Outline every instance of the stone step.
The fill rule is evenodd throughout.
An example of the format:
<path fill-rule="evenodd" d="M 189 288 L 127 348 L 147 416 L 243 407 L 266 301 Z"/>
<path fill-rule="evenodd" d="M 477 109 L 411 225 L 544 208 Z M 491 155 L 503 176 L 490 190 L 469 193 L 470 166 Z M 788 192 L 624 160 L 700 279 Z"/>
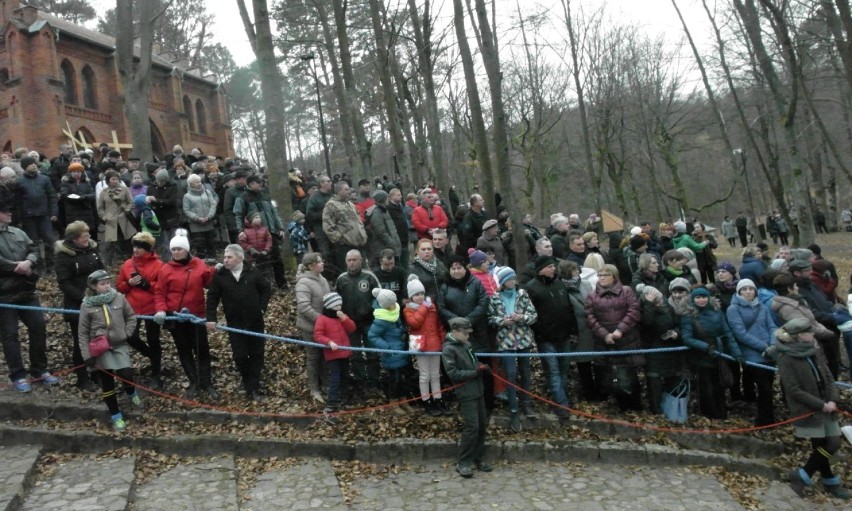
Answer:
<path fill-rule="evenodd" d="M 299 465 L 283 470 L 275 470 L 261 474 L 258 478 L 255 487 L 249 491 L 247 500 L 241 504 L 241 510 L 260 511 L 273 511 L 283 509 L 293 510 L 324 509 L 347 509 L 334 469 L 329 461 L 318 459 L 308 459 Z"/>
<path fill-rule="evenodd" d="M 232 457 L 220 457 L 204 463 L 180 464 L 136 488 L 135 494 L 129 509 L 136 511 L 161 511 L 165 510 L 222 511 L 239 510 L 237 491 L 237 471 Z"/>
<path fill-rule="evenodd" d="M 129 498 L 134 484 L 135 458 L 125 458 L 79 459 L 60 465 L 53 475 L 37 481 L 19 509 L 25 511 L 73 510 L 78 511 L 124 511 L 127 507 Z"/>
<path fill-rule="evenodd" d="M 40 456 L 41 446 L 35 446 L 23 445 L 11 447 L 0 447 L 0 510 L 4 511 L 18 509 L 28 489 L 32 485 L 37 462 Z"/>

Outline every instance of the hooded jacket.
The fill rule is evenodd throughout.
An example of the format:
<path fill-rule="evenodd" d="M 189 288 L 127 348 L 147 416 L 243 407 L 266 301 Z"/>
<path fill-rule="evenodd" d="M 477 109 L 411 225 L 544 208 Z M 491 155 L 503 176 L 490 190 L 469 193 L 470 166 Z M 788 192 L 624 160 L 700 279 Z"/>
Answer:
<path fill-rule="evenodd" d="M 297 313 L 296 322 L 296 326 L 303 331 L 308 332 L 312 332 L 318 318 L 322 313 L 323 307 L 323 302 L 322 297 L 331 291 L 328 281 L 321 275 L 303 269 L 296 275 L 295 296 Z"/>
<path fill-rule="evenodd" d="M 55 258 L 54 263 L 57 283 L 63 294 L 63 308 L 70 309 L 79 309 L 86 293 L 88 276 L 96 270 L 105 268 L 99 257 L 96 242 L 90 240 L 85 248 L 78 247 L 71 240 L 60 240 L 55 242 L 54 249 Z M 77 314 L 68 314 L 63 317 L 68 321 L 77 319 Z"/>
<path fill-rule="evenodd" d="M 364 246 L 367 242 L 367 234 L 354 206 L 350 201 L 333 196 L 326 204 L 322 214 L 322 227 L 325 234 L 332 243 L 354 247 Z"/>
<path fill-rule="evenodd" d="M 194 233 L 211 231 L 215 229 L 214 220 L 216 216 L 216 210 L 219 199 L 215 192 L 202 185 L 201 190 L 196 190 L 190 187 L 187 192 L 183 197 L 182 205 L 184 214 L 188 221 L 190 231 Z M 207 217 L 207 222 L 201 224 L 198 220 L 203 217 Z"/>
<path fill-rule="evenodd" d="M 159 272 L 155 292 L 156 311 L 179 312 L 186 307 L 190 313 L 203 318 L 206 312 L 204 291 L 209 285 L 213 275 L 214 269 L 206 266 L 202 259 L 189 255 L 190 259 L 185 265 L 172 259 L 162 266 Z"/>
<path fill-rule="evenodd" d="M 341 319 L 323 314 L 319 314 L 314 324 L 310 329 L 313 333 L 313 338 L 316 342 L 327 345 L 333 341 L 336 345 L 350 347 L 349 335 L 355 332 L 356 326 L 354 322 L 349 318 Z M 324 349 L 323 353 L 325 361 L 347 358 L 351 357 L 351 350 L 345 349 L 334 350 L 330 349 Z"/>
<path fill-rule="evenodd" d="M 425 302 L 418 305 L 413 302 L 409 302 L 403 309 L 403 313 L 406 323 L 410 330 L 410 335 L 420 335 L 421 352 L 440 352 L 445 333 L 437 310 L 437 306 L 434 302 L 428 307 Z"/>
<path fill-rule="evenodd" d="M 16 182 L 17 186 L 18 200 L 22 217 L 26 218 L 44 216 L 58 216 L 58 208 L 56 192 L 53 187 L 48 177 L 38 172 L 32 174 L 25 171 L 23 175 L 17 178 Z"/>
<path fill-rule="evenodd" d="M 439 297 L 439 313 L 446 325 L 454 317 L 463 317 L 470 321 L 474 331 L 470 334 L 470 341 L 477 352 L 488 352 L 491 348 L 488 343 L 487 328 L 488 297 L 480 282 L 474 277 L 467 274 L 462 279 L 458 280 L 450 278 L 442 285 Z"/>
<path fill-rule="evenodd" d="M 751 302 L 739 295 L 735 295 L 732 300 L 726 312 L 729 326 L 739 346 L 746 361 L 765 364 L 770 362 L 762 356 L 763 352 L 775 342 L 775 332 L 776 328 L 769 311 L 760 301 L 757 295 Z"/>
<path fill-rule="evenodd" d="M 139 256 L 133 256 L 123 263 L 116 280 L 116 289 L 123 294 L 134 310 L 141 315 L 154 315 L 157 311 L 155 304 L 155 292 L 160 270 L 164 264 L 155 252 L 147 252 Z M 129 281 L 133 272 L 140 274 L 142 278 L 141 284 L 137 286 L 130 286 Z"/>
<path fill-rule="evenodd" d="M 386 350 L 408 351 L 408 347 L 405 342 L 403 336 L 405 329 L 399 304 L 395 304 L 396 308 L 392 311 L 382 308 L 378 308 L 373 311 L 374 319 L 368 331 L 368 341 L 374 347 Z M 399 369 L 408 365 L 408 355 L 397 353 L 381 353 L 381 365 L 386 369 Z"/>
<path fill-rule="evenodd" d="M 822 349 L 810 342 L 802 342 L 795 339 L 780 328 L 777 335 L 778 341 L 773 351 L 778 367 L 781 383 L 788 406 L 790 418 L 812 413 L 809 417 L 794 422 L 794 426 L 807 427 L 819 427 L 835 419 L 834 415 L 822 411 L 824 404 L 830 401 L 839 402 L 839 394 Z"/>
<path fill-rule="evenodd" d="M 515 287 L 514 291 L 515 307 L 514 313 L 521 315 L 521 319 L 509 325 L 503 325 L 502 323 L 507 314 L 501 295 L 505 290 L 497 293 L 489 299 L 488 317 L 489 324 L 497 329 L 497 346 L 499 351 L 522 350 L 531 348 L 535 341 L 535 337 L 531 326 L 538 320 L 538 314 L 533 305 L 526 290 Z"/>
<path fill-rule="evenodd" d="M 400 256 L 402 245 L 392 218 L 391 217 L 385 204 L 376 204 L 366 211 L 366 222 L 368 222 L 370 227 L 369 242 L 369 250 L 372 255 L 377 258 L 379 252 L 384 249 L 393 249 L 396 256 Z"/>
<path fill-rule="evenodd" d="M 70 173 L 63 176 L 60 182 L 60 198 L 64 206 L 66 224 L 78 220 L 84 221 L 92 230 L 96 227 L 94 211 L 95 201 L 95 191 L 85 172 L 81 172 L 81 177 L 79 181 L 75 180 Z M 69 195 L 75 195 L 79 198 L 70 198 Z"/>
<path fill-rule="evenodd" d="M 473 353 L 473 347 L 470 343 L 457 340 L 449 333 L 445 339 L 442 350 L 442 364 L 452 384 L 464 384 L 454 390 L 455 394 L 459 401 L 468 401 L 482 398 L 484 391 L 484 387 L 481 376 L 477 370 L 478 362 Z"/>
<path fill-rule="evenodd" d="M 735 358 L 741 358 L 741 352 L 738 345 L 733 336 L 723 313 L 714 307 L 711 299 L 706 307 L 700 308 L 695 305 L 694 299 L 690 297 L 690 303 L 693 309 L 693 313 L 681 316 L 681 335 L 684 345 L 693 349 L 686 355 L 694 366 L 706 368 L 713 367 L 717 364 L 717 360 L 708 354 L 708 349 L 711 345 L 719 353 L 725 353 Z"/>

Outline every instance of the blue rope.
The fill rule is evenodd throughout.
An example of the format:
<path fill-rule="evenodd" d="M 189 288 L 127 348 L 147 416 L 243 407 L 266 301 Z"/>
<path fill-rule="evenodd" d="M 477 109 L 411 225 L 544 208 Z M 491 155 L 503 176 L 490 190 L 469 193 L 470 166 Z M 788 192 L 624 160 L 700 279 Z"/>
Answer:
<path fill-rule="evenodd" d="M 536 357 L 540 358 L 549 357 L 596 357 L 638 355 L 658 353 L 690 351 L 688 346 L 677 347 L 611 351 L 543 353 L 514 353 L 508 352 L 486 353 L 476 353 L 475 356 L 490 357 Z M 216 328 L 221 331 L 244 335 L 267 338 L 291 344 L 324 349 L 329 349 L 326 345 L 319 343 L 265 333 L 261 333 L 217 324 Z M 348 346 L 340 346 L 340 350 L 348 350 L 354 352 L 398 354 L 416 356 L 440 356 L 442 352 L 423 352 Z M 0 308 L 40 311 L 50 313 L 79 314 L 80 310 L 0 303 Z M 187 312 L 176 312 L 164 318 L 171 321 L 188 322 L 200 325 L 206 324 L 206 319 L 199 317 Z M 778 371 L 777 367 L 743 360 L 742 364 L 776 372 Z M 838 387 L 852 389 L 852 383 L 834 382 Z M 735 357 L 722 353 L 717 354 L 727 360 L 738 361 Z M 154 316 L 136 315 L 141 319 L 153 320 Z"/>

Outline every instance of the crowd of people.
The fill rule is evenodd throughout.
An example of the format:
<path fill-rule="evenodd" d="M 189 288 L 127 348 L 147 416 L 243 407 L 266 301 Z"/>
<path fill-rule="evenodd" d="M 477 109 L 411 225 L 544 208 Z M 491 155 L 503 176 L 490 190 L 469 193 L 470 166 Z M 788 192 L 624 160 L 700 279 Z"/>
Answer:
<path fill-rule="evenodd" d="M 738 223 L 722 226 L 730 245 L 735 232 L 744 246 L 739 264 L 717 261 L 715 236 L 700 222 L 642 223 L 627 232 L 606 233 L 609 249 L 601 248 L 602 222 L 594 213 L 582 224 L 579 215 L 554 214 L 543 230 L 527 215 L 523 220 L 524 243 L 514 244 L 508 211 L 496 196 L 493 209 L 479 193 L 462 202 L 453 188 L 445 199 L 431 184 L 404 196 L 399 185 L 388 179 L 360 180 L 354 189 L 348 176 L 289 172 L 293 216 L 284 223 L 261 175 L 238 160 L 226 162 L 178 147 L 159 163 L 122 162 L 119 152 L 105 149 L 99 161 L 63 146 L 57 159 L 4 154 L 0 171 L 0 298 L 7 303 L 38 308 L 38 276 L 53 272 L 64 298 L 71 334 L 69 345 L 80 389 L 92 389 L 98 382 L 116 430 L 127 427 L 116 397 L 116 374 L 134 407 L 144 406 L 134 386 L 130 349 L 150 360 L 147 387 L 162 388 L 163 331 L 169 331 L 188 385 L 183 397 L 218 400 L 207 332 L 217 328 L 221 303 L 236 367 L 248 400 L 264 401 L 264 318 L 274 287 L 288 288 L 281 257 L 285 241 L 301 262 L 295 277 L 296 324 L 301 337 L 325 347 L 305 347 L 305 389 L 332 425 L 338 412 L 363 396 L 387 399 L 394 414 L 453 415 L 445 390 L 449 385 L 465 424 L 457 471 L 467 478 L 474 467 L 489 471 L 482 448 L 489 418 L 500 401 L 508 408 L 510 431 L 518 432 L 537 415 L 530 397 L 535 373 L 531 351 L 537 353 L 553 414 L 566 419 L 573 403 L 611 401 L 621 410 L 661 414 L 663 398 L 689 379 L 697 390 L 697 412 L 710 419 L 727 419 L 729 400 L 753 403 L 755 426 L 775 424 L 775 373 L 750 364 L 777 365 L 790 413 L 816 412 L 795 425 L 798 436 L 813 439 L 814 453 L 806 465 L 791 475 L 796 490 L 804 490 L 817 470 L 830 494 L 848 496 L 828 465 L 837 436 L 835 380 L 841 370 L 841 343 L 852 356 L 852 322 L 834 265 L 822 258 L 817 244 L 802 250 L 781 245 L 773 256 L 766 244 L 748 245 Z M 32 390 L 28 375 L 49 385 L 58 382 L 48 369 L 44 316 L 37 310 L 0 308 L 4 352 L 10 378 L 20 393 Z M 28 329 L 30 368 L 21 359 L 17 325 L 19 318 Z M 605 352 L 685 347 L 689 350 L 609 355 Z M 515 267 L 517 246 L 528 251 L 525 267 Z M 381 354 L 352 351 L 348 347 L 380 348 Z M 206 324 L 187 320 L 188 314 L 206 319 Z M 549 356 L 582 351 L 583 357 Z M 419 408 L 402 402 L 415 395 Z M 114 280 L 109 272 L 121 263 Z"/>

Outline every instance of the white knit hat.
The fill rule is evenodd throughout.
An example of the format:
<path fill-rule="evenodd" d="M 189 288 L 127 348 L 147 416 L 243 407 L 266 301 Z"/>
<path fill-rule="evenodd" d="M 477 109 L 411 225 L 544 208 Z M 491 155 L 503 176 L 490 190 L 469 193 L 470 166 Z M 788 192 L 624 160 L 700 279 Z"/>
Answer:
<path fill-rule="evenodd" d="M 396 294 L 389 290 L 378 288 L 372 290 L 373 297 L 374 296 L 378 304 L 382 308 L 386 308 L 396 303 L 397 299 Z"/>
<path fill-rule="evenodd" d="M 190 250 L 190 246 L 189 241 L 187 237 L 187 231 L 184 229 L 177 229 L 175 232 L 175 236 L 171 240 L 169 246 L 170 250 L 174 248 L 182 248 L 188 252 Z"/>
<path fill-rule="evenodd" d="M 425 293 L 425 288 L 417 275 L 413 274 L 408 277 L 407 294 L 410 299 L 415 295 L 419 293 Z"/>

